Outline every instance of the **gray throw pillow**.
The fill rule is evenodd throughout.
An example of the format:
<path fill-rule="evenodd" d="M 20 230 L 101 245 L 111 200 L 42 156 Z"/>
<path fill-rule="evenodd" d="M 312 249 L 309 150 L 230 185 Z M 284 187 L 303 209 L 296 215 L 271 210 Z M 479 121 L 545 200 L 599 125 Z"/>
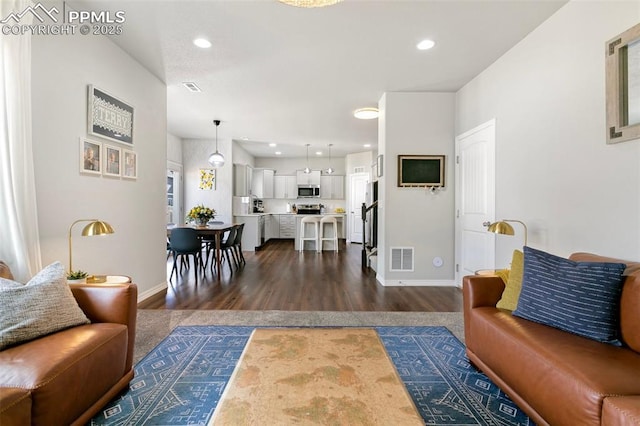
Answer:
<path fill-rule="evenodd" d="M 45 268 L 37 274 L 25 285 L 8 279 L 0 278 L 0 350 L 30 340 L 67 328 L 90 322 L 78 305 L 66 281 L 66 275 L 63 265 L 58 261 Z"/>

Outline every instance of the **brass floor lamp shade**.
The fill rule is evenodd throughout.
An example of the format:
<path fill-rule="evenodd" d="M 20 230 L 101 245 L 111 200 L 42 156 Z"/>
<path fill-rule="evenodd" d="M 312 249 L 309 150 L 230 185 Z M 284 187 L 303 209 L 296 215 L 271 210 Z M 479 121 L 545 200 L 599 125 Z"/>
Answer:
<path fill-rule="evenodd" d="M 91 236 L 113 234 L 114 231 L 111 225 L 106 222 L 96 219 L 81 219 L 73 222 L 69 229 L 68 239 L 69 247 L 69 273 L 73 272 L 72 265 L 72 230 L 74 226 L 78 223 L 83 222 L 90 222 L 83 229 L 81 235 L 84 236 Z"/>
<path fill-rule="evenodd" d="M 526 246 L 528 237 L 528 231 L 525 223 L 519 220 L 503 219 L 502 221 L 494 222 L 495 223 L 485 222 L 483 225 L 488 227 L 488 231 L 493 233 L 513 236 L 515 233 L 513 227 L 507 222 L 512 222 L 519 223 L 523 226 L 524 230 L 524 246 Z"/>

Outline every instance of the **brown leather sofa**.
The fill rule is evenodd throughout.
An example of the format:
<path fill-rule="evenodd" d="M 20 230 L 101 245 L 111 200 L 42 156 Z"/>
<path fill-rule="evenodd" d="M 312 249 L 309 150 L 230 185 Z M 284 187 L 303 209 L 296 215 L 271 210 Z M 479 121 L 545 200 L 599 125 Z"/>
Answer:
<path fill-rule="evenodd" d="M 463 278 L 465 341 L 467 354 L 472 364 L 481 370 L 495 383 L 538 425 L 570 426 L 583 425 L 640 425 L 640 264 L 584 253 L 574 253 L 569 259 L 580 261 L 620 262 L 628 265 L 621 297 L 620 320 L 623 346 L 619 347 L 595 341 L 511 315 L 510 311 L 495 308 L 504 288 L 504 282 L 498 276 L 467 276 Z"/>
<path fill-rule="evenodd" d="M 133 377 L 133 355 L 136 325 L 137 305 L 137 288 L 135 284 L 96 285 L 86 284 L 71 284 L 71 290 L 79 305 L 92 323 L 67 329 L 0 351 L 0 426 L 48 425 L 84 425 L 108 402 L 129 385 Z"/>

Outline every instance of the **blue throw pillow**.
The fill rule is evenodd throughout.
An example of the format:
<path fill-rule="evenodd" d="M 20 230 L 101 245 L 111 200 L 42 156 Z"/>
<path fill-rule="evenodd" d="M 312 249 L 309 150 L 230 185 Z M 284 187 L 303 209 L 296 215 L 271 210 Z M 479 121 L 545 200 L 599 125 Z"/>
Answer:
<path fill-rule="evenodd" d="M 619 345 L 619 305 L 623 280 L 622 274 L 626 267 L 626 264 L 599 262 L 576 262 L 524 246 L 524 267 L 522 287 L 517 308 L 513 315 L 599 341 Z"/>

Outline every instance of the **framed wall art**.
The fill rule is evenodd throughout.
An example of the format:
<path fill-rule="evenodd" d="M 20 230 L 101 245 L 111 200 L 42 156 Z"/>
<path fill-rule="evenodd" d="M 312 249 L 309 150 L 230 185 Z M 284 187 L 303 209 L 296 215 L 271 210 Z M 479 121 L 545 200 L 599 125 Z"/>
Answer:
<path fill-rule="evenodd" d="M 606 43 L 606 135 L 608 144 L 616 143 L 640 138 L 640 23 L 620 34 Z"/>
<path fill-rule="evenodd" d="M 89 174 L 100 175 L 102 171 L 102 164 L 101 160 L 102 148 L 102 143 L 81 138 L 80 141 L 79 160 L 80 172 L 84 174 Z"/>
<path fill-rule="evenodd" d="M 92 85 L 88 85 L 88 134 L 97 136 L 121 143 L 133 145 L 133 137 L 134 108 L 121 100 Z"/>
<path fill-rule="evenodd" d="M 105 144 L 104 145 L 104 151 L 103 156 L 105 164 L 104 163 L 103 174 L 106 176 L 117 177 L 121 177 L 121 160 L 122 152 L 121 148 Z"/>
<path fill-rule="evenodd" d="M 214 169 L 200 169 L 199 174 L 199 190 L 211 190 L 215 189 L 215 183 L 216 177 Z"/>
<path fill-rule="evenodd" d="M 134 151 L 123 149 L 122 152 L 123 165 L 122 166 L 122 177 L 129 179 L 137 179 L 137 155 Z"/>

